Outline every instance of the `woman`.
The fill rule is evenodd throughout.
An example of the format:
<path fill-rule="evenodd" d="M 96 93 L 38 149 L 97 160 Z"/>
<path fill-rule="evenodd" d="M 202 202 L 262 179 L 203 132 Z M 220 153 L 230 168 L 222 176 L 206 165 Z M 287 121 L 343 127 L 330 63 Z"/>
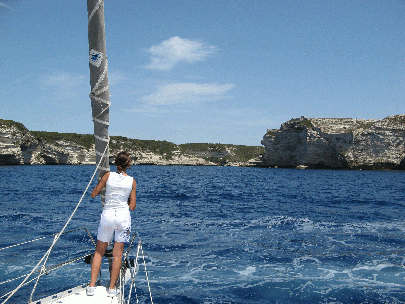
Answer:
<path fill-rule="evenodd" d="M 111 297 L 115 296 L 119 293 L 115 285 L 119 275 L 125 242 L 129 242 L 131 229 L 131 219 L 129 209 L 133 211 L 136 206 L 136 181 L 125 173 L 130 166 L 131 159 L 127 152 L 120 152 L 115 159 L 115 164 L 117 167 L 117 172 L 107 172 L 102 178 L 91 194 L 92 198 L 96 197 L 104 187 L 106 187 L 105 202 L 101 216 L 98 232 L 96 249 L 94 255 L 91 268 L 91 280 L 87 290 L 87 295 L 90 296 L 94 295 L 96 281 L 100 270 L 102 258 L 104 254 L 108 244 L 112 239 L 115 232 L 115 241 L 113 249 L 113 259 L 108 296 Z"/>

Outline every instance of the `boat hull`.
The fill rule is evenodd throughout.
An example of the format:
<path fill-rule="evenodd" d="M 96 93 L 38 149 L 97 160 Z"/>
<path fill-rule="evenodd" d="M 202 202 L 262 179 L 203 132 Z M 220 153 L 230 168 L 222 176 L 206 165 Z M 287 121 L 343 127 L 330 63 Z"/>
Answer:
<path fill-rule="evenodd" d="M 34 302 L 37 303 L 44 304 L 53 303 L 76 304 L 119 304 L 119 300 L 117 296 L 115 297 L 107 297 L 107 288 L 103 286 L 96 287 L 95 292 L 93 296 L 86 296 L 86 290 L 87 284 L 84 284 L 48 297 L 42 299 Z"/>

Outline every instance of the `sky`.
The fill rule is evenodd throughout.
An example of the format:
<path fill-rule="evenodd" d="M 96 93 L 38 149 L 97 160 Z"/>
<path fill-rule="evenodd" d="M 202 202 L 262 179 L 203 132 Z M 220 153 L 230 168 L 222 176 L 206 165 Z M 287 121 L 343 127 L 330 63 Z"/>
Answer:
<path fill-rule="evenodd" d="M 267 129 L 277 129 L 286 121 L 299 117 L 380 119 L 405 112 L 405 0 L 395 0 L 159 0 L 105 0 L 105 21 L 111 105 L 109 135 L 146 140 L 166 140 L 175 144 L 192 143 L 215 143 L 259 146 Z M 20 122 L 30 130 L 66 133 L 93 134 L 93 125 L 91 114 L 87 12 L 87 0 L 0 0 L 0 118 Z"/>

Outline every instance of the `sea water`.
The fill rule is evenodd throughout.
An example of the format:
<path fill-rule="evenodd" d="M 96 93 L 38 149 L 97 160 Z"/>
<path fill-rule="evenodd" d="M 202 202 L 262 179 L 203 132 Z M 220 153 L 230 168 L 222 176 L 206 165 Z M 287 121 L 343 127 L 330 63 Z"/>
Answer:
<path fill-rule="evenodd" d="M 141 239 L 154 303 L 401 303 L 405 303 L 405 197 L 405 171 L 353 171 L 268 169 L 264 168 L 133 166 L 129 172 L 137 180 L 137 208 L 132 214 L 132 227 Z M 80 199 L 94 170 L 93 166 L 15 166 L 0 168 L 0 248 L 13 244 L 59 232 Z M 51 236 L 43 245 L 38 242 L 0 251 L 0 281 L 29 272 L 38 262 L 53 241 Z M 75 286 L 89 280 L 90 266 L 80 261 L 69 270 L 60 269 L 40 279 L 34 298 L 50 292 L 55 292 L 63 285 Z M 62 237 L 51 254 L 48 264 L 52 265 L 63 259 L 76 256 L 94 248 L 82 230 L 70 236 Z M 101 210 L 99 198 L 91 199 L 87 193 L 67 229 L 86 227 L 95 238 Z M 137 293 L 140 303 L 150 303 L 149 292 L 142 264 L 136 280 Z M 32 288 L 27 291 L 19 291 L 13 303 L 24 303 Z M 0 296 L 19 282 L 0 285 Z M 104 277 L 108 277 L 108 270 L 104 270 Z"/>

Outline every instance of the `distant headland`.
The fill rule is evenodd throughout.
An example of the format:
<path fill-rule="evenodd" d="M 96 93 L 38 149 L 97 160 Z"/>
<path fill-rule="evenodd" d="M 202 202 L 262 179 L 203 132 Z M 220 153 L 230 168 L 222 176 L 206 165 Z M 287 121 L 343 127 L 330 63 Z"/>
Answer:
<path fill-rule="evenodd" d="M 367 169 L 376 170 L 405 169 L 405 115 L 396 115 L 379 120 L 373 120 L 342 118 L 307 118 L 303 116 L 283 123 L 279 129 L 269 129 L 262 141 L 266 151 L 262 159 L 262 166 L 271 167 L 282 167 L 348 169 Z"/>
<path fill-rule="evenodd" d="M 110 162 L 117 151 L 126 150 L 132 155 L 134 164 L 148 165 L 239 166 L 252 166 L 278 168 L 350 169 L 389 170 L 405 170 L 405 114 L 388 117 L 380 120 L 372 120 L 345 118 L 307 118 L 303 116 L 283 123 L 279 129 L 268 129 L 261 142 L 263 146 L 248 146 L 227 144 L 195 143 L 177 145 L 166 141 L 132 139 L 119 136 L 110 136 Z M 86 165 L 95 164 L 94 136 L 89 134 L 61 133 L 51 132 L 29 131 L 22 123 L 0 119 L 0 165 Z"/>
<path fill-rule="evenodd" d="M 95 164 L 94 136 L 89 134 L 62 133 L 52 132 L 29 131 L 22 123 L 0 119 L 0 165 L 90 165 Z M 113 164 L 113 157 L 120 151 L 125 150 L 129 152 L 135 165 L 177 165 L 210 166 L 224 165 L 231 166 L 256 166 L 260 161 L 261 156 L 266 150 L 261 146 L 249 146 L 226 144 L 192 143 L 178 145 L 166 141 L 144 140 L 134 139 L 118 136 L 110 136 L 110 163 Z"/>

